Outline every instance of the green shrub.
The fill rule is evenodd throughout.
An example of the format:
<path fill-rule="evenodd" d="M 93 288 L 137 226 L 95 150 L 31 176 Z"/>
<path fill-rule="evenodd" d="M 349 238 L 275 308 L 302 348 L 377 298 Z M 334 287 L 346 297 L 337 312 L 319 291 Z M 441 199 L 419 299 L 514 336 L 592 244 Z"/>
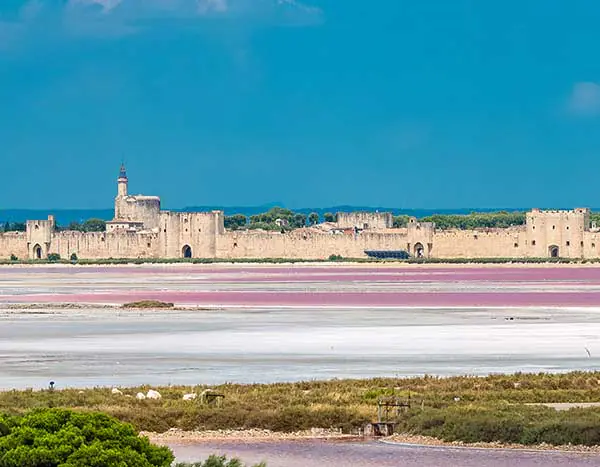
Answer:
<path fill-rule="evenodd" d="M 61 257 L 60 258 L 60 254 L 56 253 L 49 253 L 47 258 L 49 262 L 55 262 L 60 261 Z"/>
<path fill-rule="evenodd" d="M 78 261 L 78 257 L 76 253 L 72 253 L 70 257 L 70 261 L 72 262 L 76 262 Z"/>
<path fill-rule="evenodd" d="M 132 302 L 124 304 L 123 308 L 149 309 L 168 309 L 174 307 L 174 303 L 169 302 L 165 302 L 154 300 L 141 300 L 143 301 Z"/>
<path fill-rule="evenodd" d="M 84 413 L 61 409 L 37 409 L 22 417 L 0 417 L 0 462 L 0 467 L 81 467 L 118 467 L 125 466 L 148 467 L 169 467 L 175 458 L 169 449 L 152 445 L 147 438 L 139 437 L 133 427 L 101 413 Z"/>
<path fill-rule="evenodd" d="M 227 460 L 226 456 L 221 456 L 211 455 L 205 462 L 191 463 L 179 463 L 175 464 L 175 467 L 245 467 L 240 460 L 236 459 Z M 263 463 L 252 466 L 255 467 L 266 467 L 266 464 Z"/>

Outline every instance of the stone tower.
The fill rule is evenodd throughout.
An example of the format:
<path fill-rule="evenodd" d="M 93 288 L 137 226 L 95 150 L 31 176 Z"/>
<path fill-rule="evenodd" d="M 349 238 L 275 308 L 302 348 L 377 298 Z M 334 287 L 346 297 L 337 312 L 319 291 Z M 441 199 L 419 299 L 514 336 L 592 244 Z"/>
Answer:
<path fill-rule="evenodd" d="M 126 171 L 124 164 L 122 164 L 120 169 L 120 173 L 118 179 L 118 193 L 117 197 L 120 198 L 124 198 L 128 196 L 128 179 Z"/>

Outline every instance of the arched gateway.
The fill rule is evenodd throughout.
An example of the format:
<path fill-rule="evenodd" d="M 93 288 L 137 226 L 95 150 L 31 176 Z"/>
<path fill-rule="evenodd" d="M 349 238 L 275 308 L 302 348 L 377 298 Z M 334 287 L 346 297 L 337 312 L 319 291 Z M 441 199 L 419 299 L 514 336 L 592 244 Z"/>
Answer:
<path fill-rule="evenodd" d="M 414 246 L 414 256 L 417 258 L 423 258 L 425 254 L 425 250 L 423 244 L 421 243 L 416 243 Z"/>
<path fill-rule="evenodd" d="M 192 250 L 190 246 L 189 245 L 185 245 L 182 250 L 183 259 L 184 258 L 192 258 Z"/>
<path fill-rule="evenodd" d="M 42 247 L 38 244 L 36 244 L 33 248 L 33 258 L 36 259 L 42 259 Z"/>

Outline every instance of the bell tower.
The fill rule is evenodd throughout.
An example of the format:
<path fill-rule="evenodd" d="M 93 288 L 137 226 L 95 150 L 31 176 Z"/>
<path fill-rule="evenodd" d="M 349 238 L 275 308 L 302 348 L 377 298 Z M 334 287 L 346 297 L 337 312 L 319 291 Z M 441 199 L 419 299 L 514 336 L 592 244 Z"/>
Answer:
<path fill-rule="evenodd" d="M 118 181 L 118 193 L 117 198 L 124 198 L 128 196 L 128 179 L 125 166 L 122 163 L 120 170 Z"/>

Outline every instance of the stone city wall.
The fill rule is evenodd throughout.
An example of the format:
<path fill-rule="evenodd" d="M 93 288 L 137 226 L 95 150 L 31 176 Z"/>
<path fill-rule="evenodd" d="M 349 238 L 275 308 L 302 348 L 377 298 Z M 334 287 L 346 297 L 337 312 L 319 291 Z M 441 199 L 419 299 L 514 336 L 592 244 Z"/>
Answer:
<path fill-rule="evenodd" d="M 117 232 L 113 233 L 86 233 L 75 231 L 56 232 L 52 238 L 49 253 L 57 253 L 64 259 L 69 259 L 73 253 L 79 258 L 85 259 L 124 258 L 158 258 L 158 233 Z"/>
<path fill-rule="evenodd" d="M 332 255 L 338 255 L 351 258 L 366 257 L 364 250 L 402 250 L 406 248 L 407 240 L 406 233 L 393 233 L 363 232 L 356 234 L 340 234 L 318 233 L 303 229 L 286 233 L 254 232 L 227 232 L 217 238 L 218 245 L 217 256 L 221 258 L 271 258 L 310 259 L 325 259 Z"/>
<path fill-rule="evenodd" d="M 524 228 L 511 228 L 507 229 L 457 230 L 436 231 L 433 237 L 433 246 L 431 252 L 431 257 L 442 258 L 496 258 L 525 257 L 527 252 L 525 241 L 526 236 Z"/>
<path fill-rule="evenodd" d="M 382 229 L 391 228 L 393 225 L 393 217 L 391 213 L 358 212 L 345 213 L 341 212 L 337 214 L 337 223 L 338 227 L 343 228 L 375 229 Z"/>
<path fill-rule="evenodd" d="M 15 255 L 19 260 L 29 259 L 29 254 L 27 244 L 26 232 L 8 232 L 0 234 L 0 259 L 7 260 L 11 258 L 11 255 Z"/>

